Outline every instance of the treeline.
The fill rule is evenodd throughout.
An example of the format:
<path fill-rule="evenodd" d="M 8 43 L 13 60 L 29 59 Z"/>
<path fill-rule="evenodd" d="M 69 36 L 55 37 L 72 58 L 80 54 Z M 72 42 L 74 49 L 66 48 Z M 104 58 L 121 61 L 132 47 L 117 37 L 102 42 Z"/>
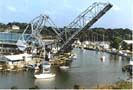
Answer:
<path fill-rule="evenodd" d="M 107 41 L 112 41 L 112 39 L 117 38 L 121 40 L 131 40 L 132 38 L 132 31 L 129 29 L 118 28 L 116 29 L 112 29 L 96 28 L 92 28 L 87 30 L 86 31 L 81 33 L 79 37 L 80 41 L 88 40 L 93 41 L 104 41 L 102 40 Z M 16 25 L 20 27 L 20 30 L 18 31 L 14 31 L 14 33 L 22 33 L 28 24 L 26 23 L 14 22 L 10 22 L 7 24 L 0 23 L 0 29 L 4 29 L 5 30 L 12 26 L 12 25 Z M 55 33 L 52 27 L 45 27 L 45 29 L 43 29 L 41 33 L 44 37 L 46 36 L 50 36 L 55 37 L 56 34 Z M 59 31 L 57 32 L 61 32 L 65 29 L 63 28 L 58 28 Z M 73 29 L 74 30 L 69 33 L 72 33 L 76 30 L 78 29 L 75 29 L 77 28 Z M 31 28 L 27 28 L 30 29 L 27 31 L 30 31 Z M 31 32 L 26 32 L 26 33 L 30 33 Z"/>
<path fill-rule="evenodd" d="M 28 24 L 28 23 L 12 22 L 10 22 L 6 24 L 2 23 L 0 23 L 0 31 L 3 32 L 5 32 L 8 28 L 9 30 L 12 29 L 12 25 L 15 25 L 20 27 L 20 30 L 12 30 L 11 33 L 23 33 Z M 43 29 L 41 33 L 42 35 L 47 36 L 52 35 L 50 36 L 55 36 L 56 35 L 51 27 L 47 27 L 43 28 Z M 30 27 L 26 29 L 28 29 L 26 33 L 29 34 L 31 33 L 31 27 L 29 26 Z"/>
<path fill-rule="evenodd" d="M 93 29 L 89 29 L 84 32 L 83 31 L 81 35 L 80 33 L 80 40 L 81 42 L 87 40 L 96 42 L 94 41 L 106 41 L 110 42 L 111 49 L 112 48 L 114 48 L 119 49 L 122 41 L 125 40 L 132 40 L 132 30 L 119 28 L 117 29 L 111 29 L 97 28 L 91 28 Z M 128 50 L 132 50 L 132 44 L 122 43 L 123 44 L 122 47 L 123 49 Z"/>
<path fill-rule="evenodd" d="M 20 27 L 20 29 L 25 29 L 25 27 L 29 24 L 25 23 L 14 22 L 10 22 L 6 24 L 2 23 L 0 23 L 0 29 L 7 29 L 11 27 L 12 25 L 16 25 Z"/>
<path fill-rule="evenodd" d="M 132 31 L 129 29 L 125 29 L 119 28 L 115 29 L 111 29 L 97 28 L 91 28 L 93 29 L 89 29 L 82 33 L 81 32 L 80 39 L 82 41 L 84 41 L 86 39 L 92 41 L 104 41 L 102 40 L 107 41 L 112 41 L 112 39 L 117 38 L 118 38 L 122 40 L 131 40 L 132 38 Z"/>

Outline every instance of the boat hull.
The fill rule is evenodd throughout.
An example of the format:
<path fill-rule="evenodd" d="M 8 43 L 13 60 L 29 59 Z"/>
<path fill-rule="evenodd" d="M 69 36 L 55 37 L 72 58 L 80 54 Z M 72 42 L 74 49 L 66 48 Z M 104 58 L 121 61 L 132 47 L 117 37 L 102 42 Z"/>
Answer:
<path fill-rule="evenodd" d="M 53 78 L 57 75 L 50 73 L 48 74 L 38 74 L 34 75 L 35 78 L 42 79 L 46 79 Z"/>
<path fill-rule="evenodd" d="M 69 69 L 69 66 L 60 66 L 60 69 L 64 70 Z"/>

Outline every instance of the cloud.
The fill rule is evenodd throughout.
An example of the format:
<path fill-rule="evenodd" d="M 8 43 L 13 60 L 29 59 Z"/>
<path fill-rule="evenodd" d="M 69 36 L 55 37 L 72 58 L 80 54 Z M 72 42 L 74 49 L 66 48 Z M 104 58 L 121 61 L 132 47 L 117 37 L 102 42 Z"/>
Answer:
<path fill-rule="evenodd" d="M 115 11 L 119 11 L 120 9 L 120 7 L 114 4 L 112 9 Z"/>
<path fill-rule="evenodd" d="M 7 6 L 7 9 L 12 12 L 16 12 L 16 8 L 12 6 Z"/>

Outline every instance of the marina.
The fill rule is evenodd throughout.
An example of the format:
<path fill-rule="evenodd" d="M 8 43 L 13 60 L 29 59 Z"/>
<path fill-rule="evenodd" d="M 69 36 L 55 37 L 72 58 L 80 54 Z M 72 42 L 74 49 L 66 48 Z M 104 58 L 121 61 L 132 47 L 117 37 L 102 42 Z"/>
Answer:
<path fill-rule="evenodd" d="M 21 88 L 23 89 L 32 87 L 35 85 L 36 85 L 40 88 L 44 88 L 45 89 L 49 88 L 49 89 L 53 88 L 53 90 L 56 86 L 56 88 L 65 89 L 67 88 L 72 89 L 75 84 L 77 84 L 83 86 L 87 88 L 94 87 L 97 85 L 111 84 L 116 82 L 120 80 L 127 80 L 128 78 L 128 77 L 127 73 L 123 72 L 122 71 L 122 66 L 127 65 L 129 62 L 130 61 L 125 58 L 117 55 L 113 55 L 106 53 L 105 54 L 106 58 L 105 62 L 102 62 L 100 59 L 102 52 L 97 51 L 83 50 L 76 48 L 72 51 L 75 52 L 77 55 L 77 60 L 73 62 L 72 63 L 69 70 L 60 70 L 57 68 L 52 67 L 52 73 L 54 73 L 56 74 L 55 78 L 43 80 L 39 79 L 35 79 L 34 76 L 33 71 L 29 71 L 7 72 L 1 72 L 0 75 L 0 87 L 2 88 L 9 89 L 13 86 L 16 86 L 17 88 Z M 18 83 L 18 80 L 22 82 Z"/>

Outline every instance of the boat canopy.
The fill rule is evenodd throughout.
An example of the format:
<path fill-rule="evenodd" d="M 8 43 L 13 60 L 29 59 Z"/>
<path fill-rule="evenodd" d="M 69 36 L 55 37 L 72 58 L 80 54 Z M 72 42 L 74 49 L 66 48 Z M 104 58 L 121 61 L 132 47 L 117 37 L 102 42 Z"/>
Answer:
<path fill-rule="evenodd" d="M 41 64 L 43 68 L 50 68 L 52 66 L 47 62 Z"/>

